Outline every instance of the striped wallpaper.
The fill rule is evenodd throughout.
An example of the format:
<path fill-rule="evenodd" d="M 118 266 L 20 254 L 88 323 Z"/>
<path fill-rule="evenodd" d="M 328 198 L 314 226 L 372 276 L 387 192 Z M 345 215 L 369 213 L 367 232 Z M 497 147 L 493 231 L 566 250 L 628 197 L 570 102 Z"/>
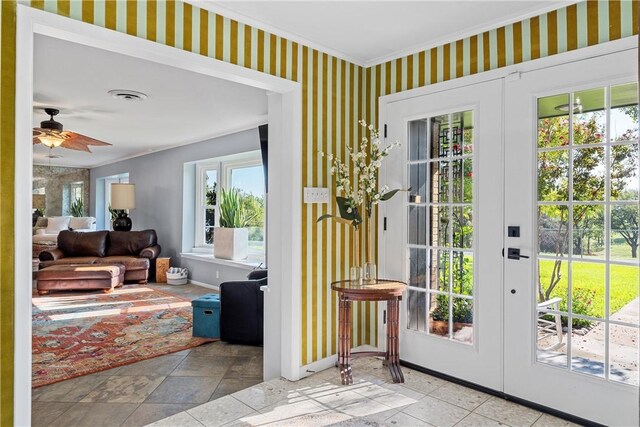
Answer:
<path fill-rule="evenodd" d="M 311 48 L 180 1 L 125 0 L 111 1 L 19 0 L 36 8 L 295 81 L 300 82 L 303 90 L 302 131 L 302 186 L 329 186 L 331 178 L 319 154 L 320 150 L 345 156 L 347 144 L 355 144 L 361 136 L 357 120 L 362 117 L 377 125 L 377 101 L 379 96 L 439 82 L 637 34 L 637 2 L 612 0 L 585 2 L 368 68 L 364 68 Z M 1 2 L 0 33 L 2 44 L 0 55 L 0 201 L 0 328 L 1 386 L 0 425 L 12 425 L 13 329 L 13 213 L 14 181 L 15 21 L 16 0 Z M 336 353 L 336 301 L 327 284 L 347 274 L 351 250 L 349 228 L 332 222 L 316 223 L 316 218 L 333 210 L 334 206 L 302 205 L 302 276 L 300 280 L 302 299 L 302 344 L 300 365 L 305 365 Z M 353 344 L 375 343 L 376 319 L 374 305 L 360 304 L 354 309 Z"/>
<path fill-rule="evenodd" d="M 638 33 L 638 1 L 627 0 L 595 1 L 589 0 L 473 36 L 370 67 L 366 69 L 366 112 L 370 120 L 377 120 L 377 98 L 381 96 L 499 68 L 630 36 Z"/>

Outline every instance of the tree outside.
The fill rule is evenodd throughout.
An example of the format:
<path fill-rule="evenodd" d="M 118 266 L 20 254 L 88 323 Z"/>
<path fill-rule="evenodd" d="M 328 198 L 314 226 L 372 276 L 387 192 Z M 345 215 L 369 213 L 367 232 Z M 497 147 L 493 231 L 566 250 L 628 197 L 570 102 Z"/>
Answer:
<path fill-rule="evenodd" d="M 638 237 L 638 203 L 629 204 L 615 203 L 621 201 L 638 200 L 638 190 L 629 187 L 633 181 L 637 187 L 638 159 L 638 143 L 622 143 L 637 140 L 637 129 L 630 129 L 611 139 L 621 143 L 610 147 L 610 170 L 606 169 L 606 148 L 604 144 L 606 132 L 606 111 L 601 110 L 573 115 L 573 146 L 569 147 L 570 120 L 568 115 L 539 119 L 538 126 L 538 198 L 540 202 L 538 209 L 539 243 L 539 254 L 549 255 L 556 259 L 539 259 L 538 290 L 539 303 L 559 295 L 563 300 L 562 311 L 567 311 L 567 269 L 565 260 L 571 247 L 574 260 L 585 259 L 605 259 L 606 239 L 610 239 L 611 258 L 637 259 Z M 573 313 L 601 317 L 605 315 L 594 312 L 594 299 L 605 298 L 600 291 L 596 292 L 586 286 L 582 290 L 574 279 Z M 611 236 L 605 236 L 606 173 L 610 173 L 610 188 L 608 198 L 612 203 L 610 218 Z M 635 106 L 617 109 L 637 123 L 639 109 Z M 612 307 L 619 304 L 615 302 L 617 289 L 611 286 Z M 626 303 L 637 296 L 637 291 L 625 294 Z M 573 272 L 578 268 L 588 268 L 588 264 L 574 262 Z M 569 176 L 571 156 L 573 158 L 571 188 Z M 574 201 L 572 213 L 566 203 L 570 199 Z M 604 287 L 604 278 L 596 286 Z M 574 237 L 570 243 L 571 230 Z M 593 280 L 598 283 L 597 274 Z M 573 230 L 568 229 L 572 223 Z"/>

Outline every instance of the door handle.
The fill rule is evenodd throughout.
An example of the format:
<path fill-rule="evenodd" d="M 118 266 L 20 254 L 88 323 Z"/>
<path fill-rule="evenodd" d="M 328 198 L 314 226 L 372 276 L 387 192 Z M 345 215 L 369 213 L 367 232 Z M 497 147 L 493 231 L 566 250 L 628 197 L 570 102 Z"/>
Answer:
<path fill-rule="evenodd" d="M 521 255 L 520 250 L 519 248 L 508 248 L 507 253 L 508 260 L 509 259 L 518 260 L 522 258 L 530 259 L 529 258 L 529 256 Z"/>

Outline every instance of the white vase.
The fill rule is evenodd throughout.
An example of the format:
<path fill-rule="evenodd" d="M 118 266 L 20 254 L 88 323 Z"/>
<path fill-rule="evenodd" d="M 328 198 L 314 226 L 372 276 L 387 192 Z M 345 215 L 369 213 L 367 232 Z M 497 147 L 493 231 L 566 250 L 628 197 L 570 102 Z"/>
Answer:
<path fill-rule="evenodd" d="M 248 228 L 234 228 L 214 227 L 214 254 L 215 258 L 234 260 L 243 260 L 247 258 L 248 254 Z"/>

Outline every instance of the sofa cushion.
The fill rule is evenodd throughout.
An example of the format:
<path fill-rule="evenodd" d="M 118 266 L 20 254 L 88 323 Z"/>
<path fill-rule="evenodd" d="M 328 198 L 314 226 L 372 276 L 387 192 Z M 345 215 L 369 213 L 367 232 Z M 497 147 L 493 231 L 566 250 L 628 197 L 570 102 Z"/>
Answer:
<path fill-rule="evenodd" d="M 96 221 L 94 217 L 71 217 L 69 224 L 69 229 L 74 230 L 91 230 L 95 229 L 95 223 Z"/>
<path fill-rule="evenodd" d="M 108 256 L 138 256 L 143 249 L 157 244 L 157 236 L 155 230 L 144 230 L 142 231 L 113 231 L 109 232 L 109 243 L 106 254 Z"/>
<path fill-rule="evenodd" d="M 83 232 L 67 231 L 61 231 L 58 235 L 58 248 L 62 250 L 66 257 L 103 257 L 106 253 L 107 239 L 108 231 Z"/>
<path fill-rule="evenodd" d="M 98 265 L 103 265 L 107 264 L 111 265 L 115 265 L 119 264 L 124 265 L 126 271 L 143 270 L 148 270 L 150 265 L 149 259 L 145 258 L 139 258 L 131 256 L 109 256 L 102 258 L 98 258 L 95 263 Z"/>
<path fill-rule="evenodd" d="M 46 234 L 55 234 L 63 230 L 68 230 L 71 217 L 66 216 L 64 217 L 49 217 L 47 223 Z"/>
<path fill-rule="evenodd" d="M 40 262 L 40 268 L 43 268 L 54 265 L 66 265 L 73 264 L 94 265 L 99 258 L 97 257 L 64 257 L 56 260 L 44 260 Z"/>

